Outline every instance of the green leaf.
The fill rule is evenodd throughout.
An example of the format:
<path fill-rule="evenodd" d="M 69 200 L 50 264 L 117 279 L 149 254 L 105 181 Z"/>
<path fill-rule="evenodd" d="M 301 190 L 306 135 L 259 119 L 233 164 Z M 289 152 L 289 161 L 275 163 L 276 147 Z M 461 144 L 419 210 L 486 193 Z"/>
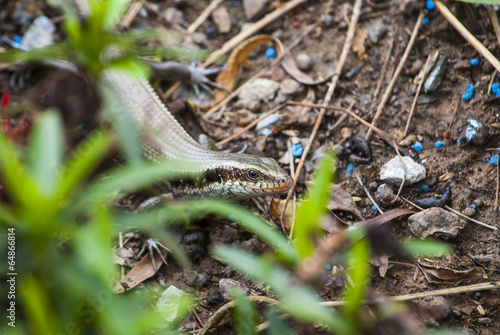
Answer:
<path fill-rule="evenodd" d="M 114 89 L 100 81 L 98 86 L 103 99 L 103 112 L 113 123 L 122 146 L 125 157 L 130 164 L 137 164 L 143 160 L 143 156 L 138 137 L 136 128 L 129 115 L 128 107 L 123 104 L 120 97 Z M 135 94 L 134 92 L 130 92 L 130 94 Z"/>
<path fill-rule="evenodd" d="M 63 170 L 63 174 L 58 191 L 58 199 L 64 199 L 68 198 L 69 194 L 74 191 L 81 182 L 92 173 L 94 169 L 101 161 L 109 149 L 113 138 L 111 134 L 100 131 L 96 131 L 88 136 L 86 140 L 80 143 L 71 156 Z"/>
<path fill-rule="evenodd" d="M 38 191 L 35 187 L 33 180 L 22 164 L 17 149 L 8 141 L 0 131 L 0 173 L 3 177 L 4 185 L 12 200 L 19 205 L 28 208 L 32 202 L 39 200 Z"/>
<path fill-rule="evenodd" d="M 319 234 L 322 230 L 319 224 L 321 217 L 327 213 L 327 204 L 329 197 L 330 185 L 335 178 L 336 160 L 334 153 L 328 150 L 320 163 L 319 169 L 315 173 L 313 183 L 307 195 L 297 210 L 293 234 L 295 244 L 301 257 L 305 258 L 311 255 L 314 251 L 313 238 Z"/>
<path fill-rule="evenodd" d="M 353 286 L 348 289 L 345 298 L 347 302 L 343 310 L 343 312 L 353 327 L 356 328 L 360 325 L 358 322 L 360 310 L 362 307 L 362 301 L 366 294 L 366 287 L 370 274 L 370 270 L 371 268 L 369 263 L 370 257 L 370 247 L 366 238 L 361 238 L 354 243 L 349 250 L 349 275 L 353 282 Z"/>
<path fill-rule="evenodd" d="M 184 175 L 182 169 L 176 168 L 180 165 L 171 163 L 160 164 L 151 162 L 146 162 L 135 165 L 119 168 L 112 172 L 106 177 L 101 178 L 95 181 L 87 188 L 84 191 L 70 208 L 70 213 L 74 214 L 78 213 L 86 207 L 89 202 L 103 202 L 117 196 L 117 192 L 129 192 L 150 185 L 155 182 L 170 178 L 178 177 Z"/>
<path fill-rule="evenodd" d="M 5 224 L 12 225 L 16 225 L 17 221 L 15 217 L 4 205 L 0 203 L 0 223 Z"/>
<path fill-rule="evenodd" d="M 277 294 L 281 303 L 279 307 L 297 319 L 313 323 L 321 322 L 329 326 L 331 330 L 340 333 L 347 333 L 350 329 L 349 325 L 341 318 L 328 308 L 320 305 L 320 301 L 317 297 L 317 293 L 309 287 L 298 284 L 291 276 L 288 272 L 277 266 L 271 266 L 267 260 L 256 256 L 237 248 L 224 246 L 216 246 L 213 250 L 213 254 L 220 259 L 239 272 L 247 276 L 255 282 L 263 282 L 270 286 L 271 290 Z"/>
<path fill-rule="evenodd" d="M 244 294 L 240 292 L 237 288 L 233 287 L 231 290 L 231 295 L 234 300 L 236 304 L 232 315 L 234 320 L 236 324 L 236 328 L 237 334 L 242 335 L 253 335 L 257 334 L 256 330 L 257 322 L 257 312 L 255 308 L 251 302 L 247 298 Z"/>
<path fill-rule="evenodd" d="M 193 202 L 191 208 L 195 210 L 202 211 L 209 213 L 217 214 L 237 222 L 240 226 L 256 235 L 262 240 L 271 246 L 288 261 L 294 264 L 296 264 L 299 260 L 297 251 L 293 245 L 286 239 L 286 237 L 259 216 L 244 208 L 224 201 L 212 199 L 204 199 L 199 201 Z"/>
<path fill-rule="evenodd" d="M 63 136 L 61 115 L 54 111 L 47 111 L 40 117 L 33 130 L 31 136 L 29 148 L 29 154 L 30 168 L 38 188 L 40 194 L 48 197 L 52 196 L 56 192 L 59 180 L 60 169 L 62 165 L 64 137 Z"/>
<path fill-rule="evenodd" d="M 401 248 L 407 252 L 407 253 L 416 257 L 443 257 L 452 253 L 454 248 L 449 244 L 444 242 L 428 239 L 430 240 L 412 240 L 400 243 Z"/>
<path fill-rule="evenodd" d="M 270 307 L 265 311 L 264 316 L 265 314 L 265 319 L 269 322 L 268 333 L 270 335 L 277 335 L 288 334 L 290 333 L 288 327 L 284 321 L 281 318 L 278 312 L 275 307 Z"/>

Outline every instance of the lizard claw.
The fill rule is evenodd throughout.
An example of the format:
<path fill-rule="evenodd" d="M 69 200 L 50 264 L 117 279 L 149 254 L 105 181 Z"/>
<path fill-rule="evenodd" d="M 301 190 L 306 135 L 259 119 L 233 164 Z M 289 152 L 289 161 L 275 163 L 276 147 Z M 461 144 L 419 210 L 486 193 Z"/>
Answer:
<path fill-rule="evenodd" d="M 139 256 L 140 258 L 146 249 L 147 249 L 149 253 L 153 267 L 156 273 L 158 270 L 154 258 L 154 252 L 157 252 L 160 256 L 164 264 L 167 265 L 167 262 L 161 251 L 160 247 L 169 252 L 170 252 L 170 249 L 165 246 L 161 243 L 151 238 L 149 238 L 144 244 L 140 252 L 139 251 Z"/>

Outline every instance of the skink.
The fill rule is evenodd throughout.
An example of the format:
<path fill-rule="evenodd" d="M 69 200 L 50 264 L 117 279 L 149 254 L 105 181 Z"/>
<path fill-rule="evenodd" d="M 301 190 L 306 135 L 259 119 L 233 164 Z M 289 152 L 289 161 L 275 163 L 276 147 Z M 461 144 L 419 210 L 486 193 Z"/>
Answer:
<path fill-rule="evenodd" d="M 184 171 L 193 176 L 160 185 L 167 198 L 188 198 L 211 197 L 234 199 L 240 199 L 279 194 L 287 191 L 293 186 L 293 181 L 289 174 L 280 167 L 274 159 L 264 158 L 246 154 L 219 152 L 207 149 L 194 140 L 181 126 L 162 102 L 154 90 L 146 80 L 133 78 L 125 72 L 113 69 L 104 71 L 101 78 L 117 92 L 125 108 L 141 135 L 141 143 L 146 157 L 151 160 L 158 161 L 164 160 L 183 163 Z"/>

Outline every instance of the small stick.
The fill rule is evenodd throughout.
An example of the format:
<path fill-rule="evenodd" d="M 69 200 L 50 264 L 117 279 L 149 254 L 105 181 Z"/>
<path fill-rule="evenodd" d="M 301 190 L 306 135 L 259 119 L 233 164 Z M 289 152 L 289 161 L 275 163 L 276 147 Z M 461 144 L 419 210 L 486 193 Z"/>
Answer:
<path fill-rule="evenodd" d="M 468 31 L 463 25 L 449 10 L 441 1 L 436 0 L 435 3 L 436 7 L 445 18 L 462 36 L 465 39 L 480 53 L 482 54 L 484 58 L 490 62 L 499 72 L 500 70 L 500 63 L 495 56 Z"/>
<path fill-rule="evenodd" d="M 189 34 L 191 34 L 195 32 L 208 18 L 212 12 L 216 9 L 218 5 L 224 1 L 222 0 L 213 0 L 198 17 L 188 28 L 186 32 Z"/>
<path fill-rule="evenodd" d="M 379 81 L 378 81 L 376 89 L 373 95 L 374 99 L 376 99 L 378 95 L 384 79 L 386 73 L 388 62 L 389 62 L 392 51 L 394 44 L 394 37 L 392 37 L 390 41 L 390 45 L 383 66 L 381 70 Z"/>
<path fill-rule="evenodd" d="M 404 301 L 420 299 L 426 298 L 428 296 L 436 296 L 458 294 L 479 291 L 500 289 L 500 282 L 488 282 L 486 283 L 482 283 L 465 286 L 456 287 L 416 293 L 389 297 L 373 300 L 372 301 L 368 300 L 363 301 L 363 304 L 374 303 L 378 303 L 386 301 Z M 329 301 L 320 303 L 321 305 L 331 307 L 341 306 L 345 305 L 348 301 Z"/>
<path fill-rule="evenodd" d="M 268 71 L 279 63 L 291 50 L 301 42 L 303 38 L 309 34 L 314 29 L 320 24 L 321 20 L 320 18 L 317 22 L 309 26 L 288 46 L 283 53 L 281 53 L 269 64 L 260 71 L 254 75 L 225 98 L 216 105 L 206 112 L 203 116 L 205 120 L 217 111 L 221 106 L 226 104 L 232 99 L 238 95 L 243 88 L 244 88 L 256 78 L 260 77 Z"/>
<path fill-rule="evenodd" d="M 498 159 L 497 160 L 497 164 L 496 184 L 496 194 L 495 198 L 494 211 L 500 210 L 498 208 L 499 193 L 500 185 L 500 165 Z"/>
<path fill-rule="evenodd" d="M 390 82 L 385 91 L 381 101 L 378 107 L 375 115 L 372 121 L 372 124 L 375 125 L 379 118 L 382 113 L 382 110 L 389 98 L 391 94 L 393 88 L 405 63 L 416 40 L 419 30 L 422 21 L 424 17 L 424 13 L 420 12 L 415 26 L 407 46 L 403 55 L 396 69 Z M 370 127 L 365 137 L 368 141 L 372 131 Z"/>
<path fill-rule="evenodd" d="M 299 5 L 305 2 L 307 0 L 293 0 L 288 2 L 283 6 L 277 9 L 252 25 L 250 28 L 240 33 L 225 43 L 220 49 L 213 52 L 204 63 L 203 66 L 205 67 L 217 60 L 220 57 L 237 46 L 255 33 L 277 19 L 278 18 Z"/>
<path fill-rule="evenodd" d="M 326 107 L 330 102 L 338 79 L 349 53 L 359 18 L 362 1 L 360 0 L 356 0 L 353 6 L 352 16 L 346 35 L 346 37 L 336 70 L 324 100 L 323 105 L 317 118 L 312 130 L 306 146 L 300 160 L 294 175 L 294 183 L 290 190 L 289 190 L 281 216 L 281 220 L 283 220 L 288 202 L 289 202 L 291 197 L 294 192 L 297 181 L 308 153 L 327 109 Z"/>
<path fill-rule="evenodd" d="M 236 133 L 228 137 L 227 138 L 216 143 L 216 147 L 227 143 L 236 138 L 240 136 L 256 125 L 262 120 L 269 116 L 270 115 L 275 113 L 281 109 L 285 106 L 286 106 L 286 103 L 284 103 L 279 106 L 267 112 L 255 120 L 253 121 L 244 128 Z"/>
<path fill-rule="evenodd" d="M 131 4 L 128 9 L 118 26 L 118 30 L 122 30 L 130 27 L 131 24 L 141 9 L 143 5 L 141 1 L 142 0 L 134 0 Z"/>
<path fill-rule="evenodd" d="M 449 126 L 445 132 L 443 136 L 444 138 L 448 138 L 449 133 L 451 129 L 453 123 L 461 101 L 461 96 L 459 96 L 459 99 L 456 105 L 451 119 L 450 122 Z"/>
<path fill-rule="evenodd" d="M 293 199 L 292 217 L 290 230 L 289 235 L 289 240 L 292 241 L 294 228 L 295 221 L 296 201 L 296 192 L 294 192 Z M 287 142 L 288 151 L 290 159 L 290 171 L 291 175 L 295 175 L 294 158 L 292 152 L 291 145 L 291 141 L 290 138 Z M 282 229 L 284 228 L 283 225 L 283 220 L 281 220 Z"/>
<path fill-rule="evenodd" d="M 363 189 L 365 193 L 380 214 L 384 214 L 384 213 L 371 195 L 368 190 L 364 185 L 358 173 L 356 171 L 355 175 L 356 179 Z"/>
<path fill-rule="evenodd" d="M 403 197 L 400 198 L 402 199 L 406 202 L 413 206 L 421 211 L 425 210 L 421 207 L 417 205 L 411 201 Z"/>
<path fill-rule="evenodd" d="M 497 36 L 497 41 L 500 47 L 500 25 L 493 5 L 487 5 L 487 10 L 490 17 L 491 22 L 495 32 L 496 38 Z"/>
<path fill-rule="evenodd" d="M 456 210 L 452 208 L 447 205 L 445 205 L 444 208 L 456 214 L 457 215 L 462 217 L 470 221 L 482 226 L 496 231 L 498 228 L 487 224 L 469 217 Z"/>
<path fill-rule="evenodd" d="M 411 122 L 414 111 L 416 106 L 420 91 L 422 86 L 425 81 L 425 73 L 426 73 L 432 58 L 432 54 L 430 54 L 427 58 L 423 70 L 424 75 L 420 81 L 420 82 L 416 91 L 415 97 L 412 104 L 410 114 L 408 118 L 404 132 L 402 137 L 405 138 Z"/>

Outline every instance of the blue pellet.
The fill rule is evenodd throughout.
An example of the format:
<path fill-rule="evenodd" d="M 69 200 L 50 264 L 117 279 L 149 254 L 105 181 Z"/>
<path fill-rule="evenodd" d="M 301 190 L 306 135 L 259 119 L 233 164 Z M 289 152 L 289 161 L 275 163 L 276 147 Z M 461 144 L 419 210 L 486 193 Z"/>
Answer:
<path fill-rule="evenodd" d="M 428 0 L 426 2 L 426 9 L 429 10 L 433 10 L 435 9 L 435 5 L 434 1 Z"/>
<path fill-rule="evenodd" d="M 471 58 L 471 64 L 474 68 L 475 67 L 479 65 L 479 60 L 477 58 L 473 58 L 472 60 Z"/>
<path fill-rule="evenodd" d="M 493 165 L 497 165 L 498 163 L 498 156 L 499 158 L 498 153 L 497 155 L 493 155 L 493 156 L 485 160 L 489 163 Z"/>
<path fill-rule="evenodd" d="M 444 148 L 444 142 L 438 140 L 438 141 L 435 142 L 435 148 Z"/>
<path fill-rule="evenodd" d="M 415 150 L 417 152 L 421 152 L 423 147 L 421 142 L 415 142 L 412 147 L 414 151 Z"/>
<path fill-rule="evenodd" d="M 428 192 L 429 190 L 429 186 L 427 185 L 423 185 L 422 188 L 423 193 L 424 192 Z"/>
<path fill-rule="evenodd" d="M 303 153 L 304 149 L 303 145 L 300 143 L 295 143 L 291 145 L 292 155 L 297 158 L 301 157 Z"/>
<path fill-rule="evenodd" d="M 467 84 L 466 89 L 462 94 L 462 98 L 464 101 L 468 101 L 473 97 L 474 93 L 474 85 L 472 84 Z"/>
<path fill-rule="evenodd" d="M 429 26 L 429 22 L 430 22 L 428 18 L 424 18 L 422 21 L 422 24 L 427 26 L 428 24 Z"/>
<path fill-rule="evenodd" d="M 349 164 L 346 171 L 346 175 L 349 176 L 351 172 L 355 169 L 355 166 L 353 164 Z"/>
<path fill-rule="evenodd" d="M 268 59 L 274 58 L 276 56 L 276 52 L 275 49 L 272 48 L 268 48 L 265 53 L 265 57 Z"/>

